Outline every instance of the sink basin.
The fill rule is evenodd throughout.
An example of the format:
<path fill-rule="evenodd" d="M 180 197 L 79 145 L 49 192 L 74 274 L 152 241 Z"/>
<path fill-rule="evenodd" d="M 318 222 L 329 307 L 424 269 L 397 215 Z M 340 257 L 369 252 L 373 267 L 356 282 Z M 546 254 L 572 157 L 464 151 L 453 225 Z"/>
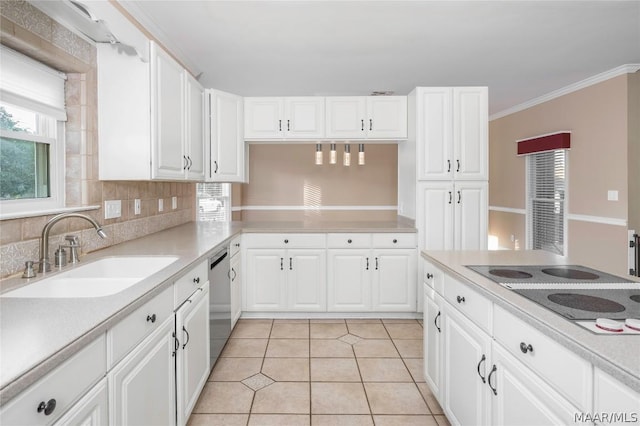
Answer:
<path fill-rule="evenodd" d="M 126 257 L 107 257 L 91 263 L 85 264 L 6 293 L 0 297 L 29 298 L 71 298 L 102 297 L 117 294 L 176 261 L 179 257 L 169 256 L 128 256 Z"/>

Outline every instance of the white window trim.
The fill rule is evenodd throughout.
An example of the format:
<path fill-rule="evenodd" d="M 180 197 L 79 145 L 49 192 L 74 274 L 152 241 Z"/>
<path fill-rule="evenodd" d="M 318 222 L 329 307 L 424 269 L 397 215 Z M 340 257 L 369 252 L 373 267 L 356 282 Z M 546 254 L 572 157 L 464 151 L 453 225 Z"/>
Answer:
<path fill-rule="evenodd" d="M 34 216 L 48 213 L 41 213 L 56 211 L 65 207 L 65 172 L 66 168 L 64 134 L 65 123 L 58 120 L 56 131 L 57 135 L 55 143 L 50 143 L 50 138 L 40 137 L 36 135 L 27 135 L 18 133 L 16 138 L 20 139 L 49 144 L 50 197 L 44 198 L 9 200 L 0 200 L 0 220 L 14 218 Z M 16 137 L 16 132 L 2 130 L 0 134 L 6 137 Z"/>
<path fill-rule="evenodd" d="M 529 178 L 530 174 L 530 160 L 527 155 L 525 163 L 525 185 L 526 189 L 525 194 L 525 206 L 526 214 L 525 221 L 526 225 L 525 230 L 525 246 L 527 250 L 533 250 L 533 230 L 531 209 L 532 211 L 531 195 Z M 565 157 L 565 196 L 564 200 L 563 235 L 563 257 L 569 257 L 568 230 L 569 208 L 569 162 L 569 150 L 564 149 Z"/>

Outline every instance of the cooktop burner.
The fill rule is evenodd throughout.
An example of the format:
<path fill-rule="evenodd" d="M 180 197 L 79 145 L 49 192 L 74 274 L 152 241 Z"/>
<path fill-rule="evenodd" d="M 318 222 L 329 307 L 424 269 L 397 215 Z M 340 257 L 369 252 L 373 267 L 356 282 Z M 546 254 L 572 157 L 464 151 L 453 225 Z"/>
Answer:
<path fill-rule="evenodd" d="M 494 275 L 500 277 L 515 279 L 522 279 L 531 278 L 533 275 L 526 272 L 512 269 L 492 269 L 488 271 L 491 275 Z"/>
<path fill-rule="evenodd" d="M 570 308 L 593 312 L 612 313 L 625 311 L 625 306 L 611 300 L 584 294 L 566 293 L 553 293 L 546 297 L 552 302 Z"/>
<path fill-rule="evenodd" d="M 630 296 L 630 299 L 635 302 L 640 303 L 640 295 L 634 295 Z"/>
<path fill-rule="evenodd" d="M 572 268 L 562 267 L 560 268 L 547 268 L 540 270 L 544 273 L 556 277 L 571 279 L 588 280 L 595 280 L 599 278 L 599 275 L 586 271 Z"/>

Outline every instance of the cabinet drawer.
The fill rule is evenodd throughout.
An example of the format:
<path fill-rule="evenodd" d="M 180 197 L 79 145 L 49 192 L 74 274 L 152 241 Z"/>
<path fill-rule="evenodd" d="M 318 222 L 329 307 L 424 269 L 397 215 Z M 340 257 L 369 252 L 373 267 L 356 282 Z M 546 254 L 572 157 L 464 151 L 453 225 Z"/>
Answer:
<path fill-rule="evenodd" d="M 244 245 L 248 248 L 326 248 L 326 237 L 324 233 L 320 234 L 279 234 L 266 233 L 264 234 L 247 234 L 243 236 Z"/>
<path fill-rule="evenodd" d="M 474 322 L 477 326 L 490 333 L 491 329 L 490 327 L 492 315 L 492 308 L 493 304 L 486 298 L 465 284 L 445 274 L 444 279 L 444 298 Z"/>
<path fill-rule="evenodd" d="M 327 244 L 329 248 L 370 248 L 372 243 L 372 238 L 371 234 L 367 233 L 336 233 L 332 234 L 328 234 L 327 239 Z"/>
<path fill-rule="evenodd" d="M 518 359 L 553 386 L 571 402 L 585 412 L 590 412 L 591 405 L 592 383 L 591 364 L 534 328 L 497 305 L 494 311 L 494 338 Z"/>
<path fill-rule="evenodd" d="M 417 235 L 414 233 L 376 233 L 372 234 L 373 248 L 413 248 L 417 247 Z"/>
<path fill-rule="evenodd" d="M 434 266 L 428 261 L 424 261 L 423 266 L 423 282 L 433 289 L 441 295 L 444 294 L 444 280 L 445 274 L 441 270 Z"/>
<path fill-rule="evenodd" d="M 174 284 L 174 309 L 179 307 L 192 293 L 206 282 L 208 278 L 208 268 L 207 259 L 193 268 L 177 280 Z"/>
<path fill-rule="evenodd" d="M 0 410 L 0 425 L 48 425 L 54 422 L 78 400 L 86 392 L 105 375 L 107 371 L 105 337 L 101 336 L 45 376 L 12 400 Z M 48 416 L 44 411 L 38 412 L 39 405 L 56 406 Z M 55 399 L 55 403 L 49 402 Z"/>
<path fill-rule="evenodd" d="M 241 249 L 241 236 L 239 236 L 231 240 L 230 247 L 230 256 L 232 257 L 239 253 Z"/>
<path fill-rule="evenodd" d="M 173 314 L 173 287 L 169 287 L 137 309 L 116 325 L 107 331 L 108 353 L 109 366 L 110 368 L 116 364 L 131 350 L 148 335 L 156 329 L 168 318 Z"/>

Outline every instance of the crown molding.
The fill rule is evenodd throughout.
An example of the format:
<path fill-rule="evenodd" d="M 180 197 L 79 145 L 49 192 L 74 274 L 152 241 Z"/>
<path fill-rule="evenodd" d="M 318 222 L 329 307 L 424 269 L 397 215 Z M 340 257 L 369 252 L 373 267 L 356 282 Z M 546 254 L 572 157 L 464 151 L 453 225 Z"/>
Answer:
<path fill-rule="evenodd" d="M 640 64 L 627 64 L 612 69 L 608 71 L 601 73 L 538 97 L 517 105 L 489 116 L 489 122 L 532 107 L 568 94 L 585 88 L 624 74 L 634 73 L 640 70 Z"/>

